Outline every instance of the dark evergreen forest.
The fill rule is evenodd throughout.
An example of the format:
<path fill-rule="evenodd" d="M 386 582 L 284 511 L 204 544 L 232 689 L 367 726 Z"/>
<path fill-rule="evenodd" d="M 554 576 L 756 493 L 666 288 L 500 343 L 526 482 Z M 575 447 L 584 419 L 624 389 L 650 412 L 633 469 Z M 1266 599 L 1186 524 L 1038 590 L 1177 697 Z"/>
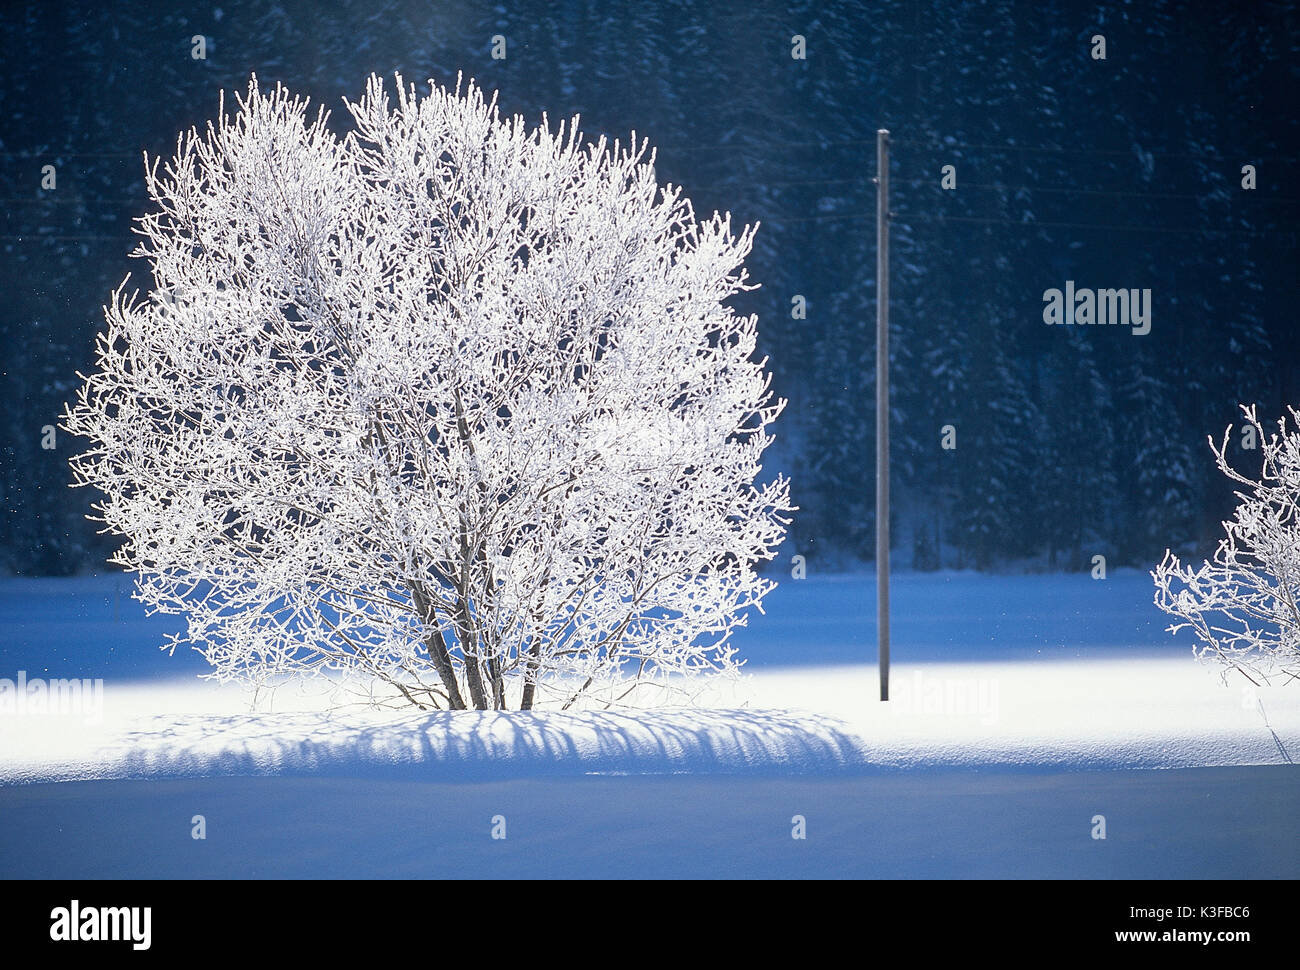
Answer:
<path fill-rule="evenodd" d="M 100 568 L 110 547 L 85 518 L 92 496 L 68 486 L 76 439 L 49 431 L 91 360 L 104 302 L 127 274 L 147 290 L 147 266 L 132 258 L 132 219 L 147 211 L 142 154 L 169 154 L 179 131 L 216 117 L 219 90 L 242 92 L 251 72 L 326 104 L 343 123 L 342 96 L 358 97 L 370 72 L 453 84 L 459 71 L 500 92 L 501 109 L 536 122 L 580 113 L 587 136 L 647 136 L 658 150 L 659 180 L 684 185 L 700 213 L 729 209 L 736 224 L 761 222 L 749 273 L 762 286 L 737 305 L 757 315 L 776 390 L 788 400 L 771 466 L 790 473 L 798 511 L 787 552 L 827 570 L 870 558 L 874 523 L 875 130 L 893 133 L 891 343 L 895 532 L 901 562 L 917 567 L 1086 569 L 1093 555 L 1148 569 L 1170 545 L 1178 552 L 1209 551 L 1234 500 L 1207 447 L 1251 402 L 1272 419 L 1300 401 L 1300 340 L 1296 333 L 1300 15 L 1282 3 L 1074 3 L 1055 1 L 800 3 L 444 2 L 76 3 L 8 5 L 0 15 L 0 200 L 0 374 L 0 568 L 34 576 Z M 1150 327 L 1044 325 L 1044 292 L 1067 286 L 1151 291 Z M 1247 470 L 1256 454 L 1234 438 L 1234 457 Z"/>

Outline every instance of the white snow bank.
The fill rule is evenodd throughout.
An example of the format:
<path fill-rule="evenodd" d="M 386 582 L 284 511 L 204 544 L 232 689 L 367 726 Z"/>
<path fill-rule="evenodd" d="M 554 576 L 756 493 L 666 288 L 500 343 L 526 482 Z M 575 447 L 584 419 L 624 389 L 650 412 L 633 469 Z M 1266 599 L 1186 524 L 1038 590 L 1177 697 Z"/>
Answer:
<path fill-rule="evenodd" d="M 880 704 L 875 667 L 791 670 L 752 679 L 746 700 L 757 706 L 819 707 L 842 720 L 864 742 L 872 767 L 906 768 L 999 766 L 1075 770 L 1285 764 L 1300 756 L 1300 686 L 1255 687 L 1238 677 L 1224 685 L 1216 670 L 1185 657 L 1015 661 L 894 665 L 889 704 Z"/>
<path fill-rule="evenodd" d="M 340 715 L 322 713 L 168 716 L 142 717 L 82 745 L 67 746 L 52 757 L 22 757 L 19 752 L 0 749 L 0 782 L 119 778 L 176 778 L 221 775 L 305 774 L 382 776 L 413 769 L 420 777 L 492 778 L 584 773 L 723 773 L 758 768 L 817 773 L 865 763 L 861 742 L 832 721 L 786 711 L 670 711 L 626 713 L 518 713 L 468 712 L 403 715 L 390 712 Z"/>
<path fill-rule="evenodd" d="M 467 779 L 595 774 L 754 773 L 838 774 L 880 770 L 978 768 L 1057 770 L 1193 767 L 1288 763 L 1300 750 L 1300 688 L 1225 688 L 1213 673 L 1185 658 L 896 665 L 890 704 L 878 702 L 875 668 L 866 666 L 765 670 L 713 698 L 715 708 L 606 712 L 454 713 L 334 712 L 310 709 L 309 701 L 278 713 L 250 713 L 240 694 L 204 685 L 153 684 L 111 687 L 98 715 L 0 715 L 0 784 L 118 778 L 177 778 L 246 775 L 396 776 Z"/>

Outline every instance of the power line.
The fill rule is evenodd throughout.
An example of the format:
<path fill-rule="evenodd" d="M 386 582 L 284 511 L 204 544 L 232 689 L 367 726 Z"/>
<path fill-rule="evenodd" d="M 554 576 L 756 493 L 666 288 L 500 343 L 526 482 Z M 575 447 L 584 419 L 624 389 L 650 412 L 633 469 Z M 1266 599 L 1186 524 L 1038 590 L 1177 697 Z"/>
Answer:
<path fill-rule="evenodd" d="M 1212 198 L 1208 193 L 1173 193 L 1009 184 L 961 182 L 958 190 L 969 189 L 1009 192 L 1020 192 L 1129 198 L 1176 199 L 1199 201 L 1232 201 Z M 768 180 L 761 182 L 733 183 L 717 183 L 701 186 L 682 185 L 683 190 L 691 193 L 724 189 L 741 191 L 796 186 L 869 184 L 870 178 L 859 176 L 840 178 L 788 180 Z M 0 198 L 0 204 L 106 204 L 121 205 L 147 203 L 153 201 L 146 196 L 135 197 L 79 198 L 66 199 L 50 197 L 36 198 Z M 1248 200 L 1254 203 L 1288 205 L 1300 204 L 1300 198 L 1261 196 L 1251 193 Z M 913 178 L 894 180 L 899 183 L 915 187 L 937 187 L 938 178 Z"/>
<path fill-rule="evenodd" d="M 23 159 L 53 159 L 76 158 L 141 158 L 142 152 L 73 152 L 54 150 L 41 152 L 32 151 L 18 152 L 0 152 L 0 157 Z"/>
<path fill-rule="evenodd" d="M 0 199 L 1 204 L 75 204 L 79 203 L 88 204 L 135 204 L 150 201 L 147 197 L 133 198 L 105 198 L 101 197 L 91 198 L 72 198 L 68 199 L 48 197 L 50 198 L 6 198 Z"/>
<path fill-rule="evenodd" d="M 1193 236 L 1200 235 L 1231 235 L 1289 237 L 1295 237 L 1298 230 L 1261 230 L 1150 226 L 1107 223 L 1085 223 L 1054 221 L 999 219 L 976 217 L 937 215 L 922 213 L 899 213 L 893 221 L 905 225 L 912 221 L 941 224 L 954 223 L 1009 226 L 1032 229 L 1037 228 L 1056 228 L 1124 232 L 1147 232 Z M 21 242 L 76 241 L 128 242 L 132 239 L 125 233 L 119 236 L 105 235 L 0 235 L 0 240 Z M 779 225 L 839 221 L 861 222 L 875 219 L 873 214 L 844 213 L 813 216 L 785 217 L 774 215 L 762 217 L 761 221 Z"/>
<path fill-rule="evenodd" d="M 994 190 L 1040 192 L 1058 194 L 1072 194 L 1143 198 L 1183 199 L 1202 201 L 1220 201 L 1211 198 L 1205 193 L 1189 194 L 1183 193 L 1135 192 L 1111 190 L 1066 188 L 1033 186 L 1016 186 L 997 183 L 962 183 L 962 187 Z M 1300 204 L 1300 199 L 1257 196 L 1251 191 L 1249 201 L 1253 202 L 1275 204 Z M 930 182 L 938 180 L 924 180 Z"/>
<path fill-rule="evenodd" d="M 1152 232 L 1187 235 L 1205 235 L 1294 236 L 1297 230 L 1260 230 L 1218 229 L 1194 227 L 1170 227 L 1121 225 L 1106 223 L 1091 224 L 1053 221 L 1024 221 L 970 217 L 941 216 L 935 217 L 920 213 L 904 216 L 904 220 L 915 219 L 934 223 L 953 222 L 1006 225 L 1030 228 L 1042 227 L 1120 231 Z"/>
<path fill-rule="evenodd" d="M 934 152 L 967 149 L 995 152 L 1026 152 L 1071 155 L 1090 155 L 1139 158 L 1144 155 L 1149 157 L 1195 159 L 1226 163 L 1226 158 L 1218 152 L 1197 153 L 1127 149 L 1098 149 L 1081 147 L 1041 146 L 1006 144 L 931 141 L 900 139 L 895 143 Z M 764 144 L 767 149 L 809 147 L 824 150 L 828 148 L 858 146 L 874 144 L 874 138 L 852 139 L 779 140 Z M 748 149 L 753 149 L 755 145 L 690 145 L 674 146 L 659 144 L 651 146 L 661 155 Z M 1245 151 L 1241 157 L 1249 161 L 1281 160 L 1294 162 L 1296 157 L 1288 155 L 1254 155 Z"/>
<path fill-rule="evenodd" d="M 1053 154 L 1134 157 L 1187 158 L 1227 162 L 1221 153 L 1204 152 L 1200 153 L 1128 149 L 1101 149 L 1076 146 L 1000 144 L 916 139 L 899 139 L 892 143 L 933 151 L 964 149 L 1003 152 L 1024 152 Z M 26 159 L 61 158 L 140 158 L 144 150 L 129 152 L 76 152 L 51 149 L 43 151 L 0 152 L 0 157 Z M 800 147 L 814 147 L 822 150 L 842 146 L 875 145 L 874 137 L 864 138 L 788 140 L 778 139 L 765 143 L 766 147 L 773 149 Z M 661 143 L 651 145 L 657 152 L 679 154 L 747 149 L 753 149 L 753 144 L 684 145 L 676 146 Z M 1283 155 L 1259 156 L 1246 151 L 1241 156 L 1250 161 L 1277 160 L 1296 161 L 1295 156 Z"/>
<path fill-rule="evenodd" d="M 1080 223 L 1053 221 L 1027 221 L 955 216 L 934 216 L 923 213 L 899 213 L 890 222 L 906 225 L 912 220 L 933 223 L 962 223 L 1011 226 L 1025 228 L 1060 228 L 1128 232 L 1147 232 L 1189 235 L 1235 235 L 1295 237 L 1297 230 L 1253 230 L 1125 225 L 1106 223 Z M 762 221 L 782 225 L 794 223 L 833 221 L 853 221 L 858 222 L 874 220 L 874 214 L 845 213 L 816 216 L 783 218 L 779 216 L 766 216 Z"/>
<path fill-rule="evenodd" d="M 1034 186 L 1011 185 L 1002 183 L 982 183 L 962 182 L 958 191 L 966 188 L 1015 192 L 1032 192 L 1108 196 L 1124 198 L 1150 198 L 1179 199 L 1199 201 L 1216 201 L 1206 193 L 1169 193 L 1096 189 L 1081 189 L 1069 187 Z M 782 181 L 776 180 L 759 183 L 717 183 L 712 185 L 695 187 L 685 186 L 691 191 L 704 191 L 730 188 L 739 190 L 797 185 L 856 183 L 866 185 L 871 181 L 867 176 L 841 179 Z M 1250 201 L 1264 204 L 1300 204 L 1300 199 L 1278 197 L 1256 196 L 1252 191 Z M 938 187 L 938 177 L 893 180 L 894 182 L 917 187 Z"/>
<path fill-rule="evenodd" d="M 819 179 L 781 180 L 780 179 L 749 183 L 717 183 L 700 186 L 694 186 L 681 183 L 681 187 L 685 190 L 694 191 L 705 191 L 726 188 L 761 188 L 806 185 L 829 184 L 869 183 L 871 178 L 863 176 L 854 177 Z"/>
<path fill-rule="evenodd" d="M 1043 146 L 1032 146 L 1009 144 L 973 143 L 960 142 L 946 143 L 935 141 L 904 139 L 899 143 L 934 151 L 949 150 L 959 148 L 1006 152 L 1026 152 L 1077 155 L 1083 154 L 1128 157 L 1136 158 L 1141 156 L 1201 159 L 1206 160 L 1227 161 L 1221 154 L 1137 150 L 1133 149 L 1100 149 L 1077 147 Z M 1288 156 L 1269 156 L 1273 158 Z"/>
<path fill-rule="evenodd" d="M 71 241 L 100 241 L 121 243 L 128 240 L 123 236 L 93 235 L 51 235 L 30 234 L 26 235 L 0 235 L 0 240 L 7 241 L 27 242 L 58 241 L 62 242 Z"/>

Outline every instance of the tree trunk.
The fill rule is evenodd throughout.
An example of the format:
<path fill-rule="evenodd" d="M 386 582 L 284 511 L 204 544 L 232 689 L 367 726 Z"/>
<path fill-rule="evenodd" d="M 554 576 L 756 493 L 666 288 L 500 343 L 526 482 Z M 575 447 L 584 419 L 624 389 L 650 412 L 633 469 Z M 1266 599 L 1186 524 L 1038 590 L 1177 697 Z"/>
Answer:
<path fill-rule="evenodd" d="M 499 710 L 507 709 L 504 694 L 504 681 L 499 658 L 493 655 L 488 662 L 488 669 L 494 709 Z"/>
<path fill-rule="evenodd" d="M 422 619 L 434 629 L 423 642 L 435 668 L 448 693 L 449 706 L 454 710 L 463 710 L 467 708 L 460 691 L 453 664 L 441 630 L 437 627 L 437 618 L 428 599 L 418 585 L 411 586 L 413 596 Z"/>
<path fill-rule="evenodd" d="M 441 630 L 435 627 L 425 645 L 434 661 L 435 667 L 448 692 L 450 708 L 454 710 L 465 710 L 467 706 L 461 694 L 453 665 Z"/>
<path fill-rule="evenodd" d="M 462 590 L 458 600 L 460 637 L 465 658 L 465 664 L 468 684 L 474 708 L 478 710 L 488 710 L 489 705 L 484 686 L 478 648 L 478 638 L 474 629 L 473 620 L 466 596 Z"/>
<path fill-rule="evenodd" d="M 525 682 L 520 710 L 529 710 L 533 708 L 540 650 L 540 643 L 536 641 L 529 647 L 529 655 L 526 667 Z"/>

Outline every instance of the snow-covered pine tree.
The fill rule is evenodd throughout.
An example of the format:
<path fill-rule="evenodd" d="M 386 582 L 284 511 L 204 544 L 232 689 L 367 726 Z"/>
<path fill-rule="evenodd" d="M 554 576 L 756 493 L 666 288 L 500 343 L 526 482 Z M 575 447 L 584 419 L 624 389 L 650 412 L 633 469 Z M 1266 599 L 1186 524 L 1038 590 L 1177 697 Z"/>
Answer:
<path fill-rule="evenodd" d="M 1183 621 L 1170 626 L 1170 633 L 1189 627 L 1198 636 L 1197 656 L 1223 664 L 1223 676 L 1235 669 L 1256 684 L 1269 682 L 1275 675 L 1290 680 L 1300 676 L 1300 411 L 1289 406 L 1290 428 L 1285 417 L 1278 420 L 1278 432 L 1269 436 L 1258 420 L 1254 405 L 1241 407 L 1249 426 L 1258 437 L 1263 462 L 1258 482 L 1236 471 L 1227 462 L 1231 426 L 1217 446 L 1210 441 L 1219 469 L 1238 486 L 1239 504 L 1212 559 L 1196 567 L 1184 566 L 1170 550 L 1152 575 L 1156 586 L 1155 605 Z"/>
<path fill-rule="evenodd" d="M 1079 328 L 1068 328 L 1056 335 L 1039 358 L 1041 413 L 1051 417 L 1040 422 L 1038 448 L 1041 456 L 1034 466 L 1033 486 L 1036 541 L 1046 548 L 1048 568 L 1089 569 L 1093 553 L 1112 555 L 1115 547 L 1111 525 L 1116 492 L 1112 405 L 1109 386 L 1097 367 L 1093 335 Z"/>
<path fill-rule="evenodd" d="M 1166 544 L 1170 535 L 1192 535 L 1195 531 L 1196 513 L 1205 476 L 1196 466 L 1191 443 L 1195 440 L 1177 404 L 1181 394 L 1160 375 L 1153 347 L 1130 351 L 1128 364 L 1117 371 L 1125 379 L 1116 393 L 1119 410 L 1128 420 L 1118 423 L 1115 478 L 1131 487 L 1133 498 L 1117 507 L 1116 544 L 1120 562 L 1135 563 L 1148 562 Z"/>
<path fill-rule="evenodd" d="M 737 667 L 729 636 L 772 586 L 753 566 L 773 554 L 788 521 L 788 481 L 759 481 L 769 425 L 781 410 L 755 351 L 756 318 L 737 316 L 725 301 L 750 285 L 743 267 L 755 230 L 732 234 L 729 215 L 699 221 L 679 188 L 659 186 L 646 144 L 584 144 L 575 119 L 555 132 L 501 116 L 473 82 L 419 96 L 398 77 L 395 106 L 377 76 L 349 107 L 356 129 L 343 139 L 281 88 L 264 95 L 254 79 L 234 115 L 180 137 L 175 158 L 146 172 L 157 211 L 140 221 L 155 284 L 151 300 L 116 292 L 98 346 L 99 364 L 64 417 L 67 429 L 93 442 L 73 463 L 79 481 L 103 489 L 102 520 L 126 540 L 115 561 L 139 573 L 137 597 L 155 609 L 188 617 L 187 640 L 207 657 L 217 678 L 266 682 L 287 674 L 348 673 L 382 683 L 394 700 L 426 708 L 500 708 L 622 699 L 633 686 Z"/>
<path fill-rule="evenodd" d="M 950 514 L 949 539 L 980 569 L 989 569 L 1004 555 L 1023 556 L 1031 552 L 1029 525 L 1034 524 L 1034 507 L 1020 498 L 1018 484 L 1032 479 L 1038 416 L 1016 361 L 1004 350 L 1000 319 L 988 311 L 969 314 L 970 327 L 965 338 L 983 352 L 973 353 L 962 391 L 963 412 L 957 420 L 958 445 L 953 455 L 954 507 Z"/>

